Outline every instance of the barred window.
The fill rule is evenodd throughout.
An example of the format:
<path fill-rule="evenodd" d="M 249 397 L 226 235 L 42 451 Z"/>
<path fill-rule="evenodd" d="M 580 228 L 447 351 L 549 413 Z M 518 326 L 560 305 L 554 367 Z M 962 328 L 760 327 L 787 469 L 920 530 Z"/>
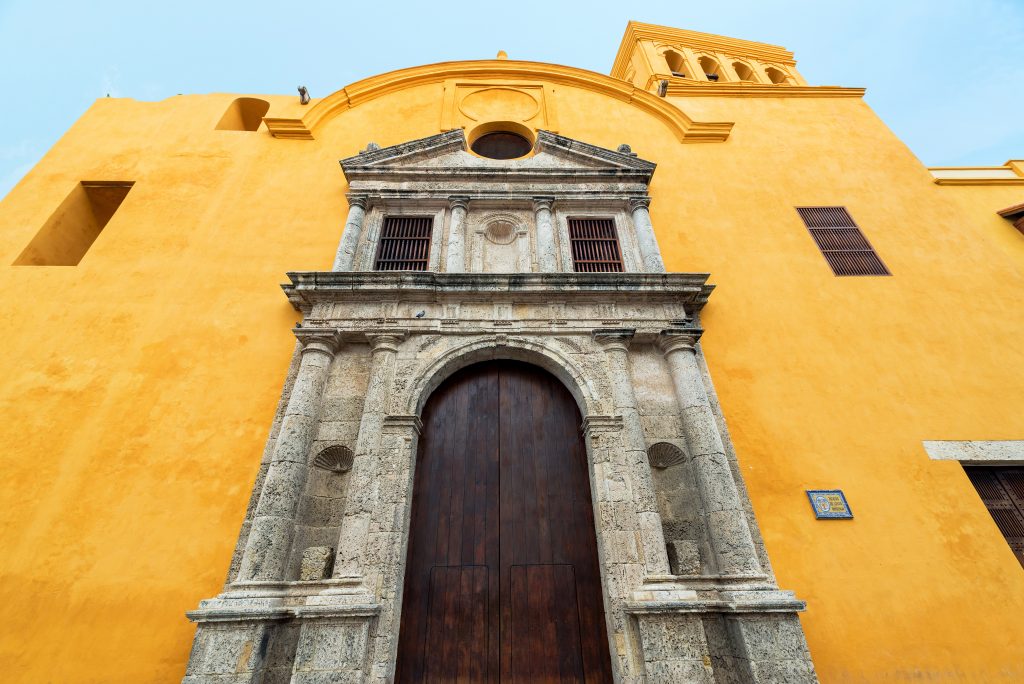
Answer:
<path fill-rule="evenodd" d="M 1022 565 L 1024 567 L 1024 467 L 1005 467 L 963 466 L 966 472 L 997 526 Z"/>
<path fill-rule="evenodd" d="M 844 207 L 798 207 L 797 210 L 815 242 L 836 276 L 875 275 L 891 275 L 891 274 Z"/>
<path fill-rule="evenodd" d="M 570 218 L 568 224 L 574 272 L 623 272 L 623 267 L 620 248 L 613 221 L 609 219 L 575 219 Z"/>
<path fill-rule="evenodd" d="M 424 271 L 428 269 L 429 256 L 432 236 L 432 225 L 433 221 L 431 217 L 385 217 L 381 232 L 374 269 L 381 271 L 407 270 Z"/>

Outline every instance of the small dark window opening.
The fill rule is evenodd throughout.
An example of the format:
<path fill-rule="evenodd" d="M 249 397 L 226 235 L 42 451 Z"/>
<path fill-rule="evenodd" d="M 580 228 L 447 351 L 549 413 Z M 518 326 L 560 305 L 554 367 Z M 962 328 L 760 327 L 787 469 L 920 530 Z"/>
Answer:
<path fill-rule="evenodd" d="M 710 81 L 716 82 L 720 79 L 718 74 L 712 74 L 708 73 L 710 74 L 705 74 L 707 79 Z"/>
<path fill-rule="evenodd" d="M 612 219 L 569 219 L 568 223 L 574 272 L 623 272 L 623 266 L 619 244 Z"/>
<path fill-rule="evenodd" d="M 133 185 L 135 181 L 82 181 L 75 186 L 71 192 L 48 219 L 15 261 L 13 265 L 46 265 L 73 266 L 78 264 L 117 211 Z"/>
<path fill-rule="evenodd" d="M 497 131 L 482 135 L 473 142 L 471 148 L 474 153 L 484 157 L 501 160 L 514 159 L 526 156 L 532 149 L 532 144 L 524 137 L 515 133 L 504 131 Z"/>
<path fill-rule="evenodd" d="M 374 268 L 379 271 L 392 271 L 403 270 L 426 271 L 428 267 L 432 233 L 432 217 L 401 217 L 386 217 L 381 232 Z"/>
<path fill-rule="evenodd" d="M 815 242 L 836 276 L 879 275 L 891 275 L 891 274 L 844 207 L 798 207 L 797 210 Z"/>
<path fill-rule="evenodd" d="M 1020 563 L 1024 567 L 1024 467 L 1006 467 L 964 466 L 964 469 L 999 529 L 1010 546 Z"/>

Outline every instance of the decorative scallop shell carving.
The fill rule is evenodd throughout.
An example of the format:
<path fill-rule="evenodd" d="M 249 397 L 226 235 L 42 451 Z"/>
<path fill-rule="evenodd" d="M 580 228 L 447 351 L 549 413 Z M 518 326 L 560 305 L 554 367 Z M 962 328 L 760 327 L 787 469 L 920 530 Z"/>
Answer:
<path fill-rule="evenodd" d="M 317 454 L 313 461 L 314 467 L 336 473 L 342 473 L 351 470 L 354 459 L 354 454 L 349 448 L 338 445 L 334 445 L 324 449 Z"/>
<path fill-rule="evenodd" d="M 515 231 L 516 226 L 510 222 L 503 220 L 495 220 L 488 224 L 485 233 L 485 237 L 491 242 L 495 244 L 504 245 L 510 244 L 514 241 L 516 236 Z"/>
<path fill-rule="evenodd" d="M 493 244 L 504 245 L 510 244 L 515 241 L 522 227 L 522 220 L 512 213 L 490 213 L 480 218 L 483 226 L 484 237 Z"/>
<path fill-rule="evenodd" d="M 667 442 L 658 442 L 649 447 L 648 452 L 648 458 L 650 465 L 654 468 L 665 469 L 682 463 L 685 459 L 685 454 L 679 447 Z"/>

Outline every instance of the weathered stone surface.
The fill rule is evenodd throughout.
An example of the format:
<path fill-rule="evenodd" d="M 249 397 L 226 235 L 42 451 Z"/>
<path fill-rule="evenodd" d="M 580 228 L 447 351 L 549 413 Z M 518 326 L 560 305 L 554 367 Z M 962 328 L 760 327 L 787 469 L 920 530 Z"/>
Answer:
<path fill-rule="evenodd" d="M 326 546 L 312 546 L 305 549 L 302 554 L 299 579 L 303 581 L 310 581 L 321 580 L 330 577 L 333 569 L 334 549 Z"/>
<path fill-rule="evenodd" d="M 701 573 L 701 567 L 699 548 L 699 544 L 692 540 L 676 539 L 667 541 L 668 555 L 671 569 L 675 575 L 696 575 Z"/>
<path fill-rule="evenodd" d="M 368 153 L 348 164 L 353 219 L 339 250 L 340 263 L 370 269 L 385 212 L 434 216 L 435 234 L 428 259 L 431 272 L 443 265 L 453 272 L 293 273 L 285 289 L 291 303 L 307 314 L 298 333 L 307 350 L 297 356 L 268 441 L 265 474 L 243 530 L 238 580 L 190 616 L 200 623 L 187 682 L 306 683 L 391 680 L 394 667 L 421 410 L 433 390 L 459 368 L 488 359 L 514 359 L 538 365 L 566 384 L 579 404 L 590 472 L 606 612 L 617 682 L 725 682 L 806 676 L 806 649 L 794 613 L 780 613 L 777 625 L 733 613 L 766 592 L 729 593 L 729 574 L 774 590 L 774 580 L 762 575 L 748 520 L 754 518 L 695 344 L 700 330 L 685 328 L 711 292 L 702 275 L 661 273 L 645 200 L 652 164 L 544 133 L 535 156 L 518 162 L 487 161 L 465 153 L 455 133 Z M 625 273 L 573 273 L 568 242 L 568 216 L 592 206 L 597 196 L 619 233 Z M 335 474 L 312 465 L 313 456 L 328 446 L 346 446 L 354 455 L 350 471 Z M 688 457 L 666 461 L 653 473 L 646 450 L 657 441 L 676 445 Z M 366 618 L 315 611 L 333 604 L 364 608 Z M 283 637 L 262 643 L 270 619 Z M 329 559 L 331 547 L 338 549 L 330 579 Z"/>
<path fill-rule="evenodd" d="M 359 618 L 338 620 L 323 618 L 303 622 L 295 656 L 293 684 L 319 684 L 329 682 L 361 682 L 367 669 L 367 644 L 369 636 L 369 619 Z"/>

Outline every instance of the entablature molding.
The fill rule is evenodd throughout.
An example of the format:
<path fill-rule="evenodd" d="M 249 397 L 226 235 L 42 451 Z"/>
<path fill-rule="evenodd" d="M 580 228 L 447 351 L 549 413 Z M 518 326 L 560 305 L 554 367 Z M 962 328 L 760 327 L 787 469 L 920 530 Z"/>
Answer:
<path fill-rule="evenodd" d="M 759 84 L 747 82 L 721 82 L 703 81 L 656 73 L 648 78 L 647 89 L 654 89 L 660 81 L 667 81 L 666 97 L 744 97 L 767 98 L 863 98 L 866 92 L 864 87 L 820 86 L 799 85 L 786 83 L 774 84 Z"/>
<path fill-rule="evenodd" d="M 359 300 L 380 301 L 402 298 L 412 301 L 428 301 L 447 297 L 459 299 L 474 298 L 485 301 L 514 298 L 521 301 L 550 303 L 554 300 L 565 301 L 570 298 L 630 302 L 677 302 L 687 307 L 688 314 L 700 311 L 715 286 L 707 284 L 709 273 L 475 273 L 401 272 L 318 272 L 291 272 L 287 274 L 291 282 L 281 285 L 296 310 L 319 303 Z"/>
<path fill-rule="evenodd" d="M 713 286 L 706 284 L 707 274 L 589 273 L 482 274 L 478 273 L 318 272 L 291 274 L 292 283 L 283 286 L 291 304 L 306 313 L 295 333 L 302 338 L 333 336 L 346 343 L 361 344 L 395 336 L 437 335 L 450 336 L 515 335 L 572 338 L 574 344 L 586 341 L 656 343 L 664 331 L 684 329 L 693 336 L 692 316 L 705 305 Z"/>

